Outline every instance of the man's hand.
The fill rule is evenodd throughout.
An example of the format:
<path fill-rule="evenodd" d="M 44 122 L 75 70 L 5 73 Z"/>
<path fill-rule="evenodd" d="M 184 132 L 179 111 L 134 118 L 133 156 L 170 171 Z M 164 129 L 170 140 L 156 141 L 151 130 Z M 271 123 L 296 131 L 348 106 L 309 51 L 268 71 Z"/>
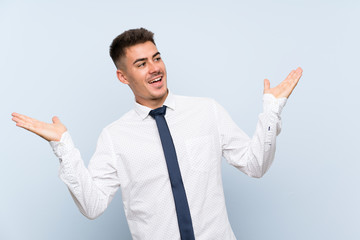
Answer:
<path fill-rule="evenodd" d="M 280 84 L 273 88 L 270 88 L 270 81 L 267 79 L 264 80 L 264 94 L 269 93 L 273 95 L 274 97 L 279 98 L 285 97 L 288 98 L 297 84 L 299 80 L 302 75 L 303 70 L 299 67 L 295 70 L 292 70 L 285 80 L 280 83 Z"/>
<path fill-rule="evenodd" d="M 52 120 L 53 124 L 49 123 L 42 122 L 27 116 L 17 113 L 13 112 L 15 113 L 12 113 L 13 118 L 12 119 L 16 124 L 16 125 L 34 133 L 48 141 L 60 141 L 62 134 L 67 131 L 66 127 L 61 123 L 58 117 L 53 117 Z"/>

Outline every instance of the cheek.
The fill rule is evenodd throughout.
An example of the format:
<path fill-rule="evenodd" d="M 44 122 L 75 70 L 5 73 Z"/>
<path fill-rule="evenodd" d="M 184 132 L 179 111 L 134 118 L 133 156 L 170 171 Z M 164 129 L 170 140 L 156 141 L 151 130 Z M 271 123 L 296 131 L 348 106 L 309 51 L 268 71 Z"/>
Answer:
<path fill-rule="evenodd" d="M 134 85 L 138 85 L 143 84 L 146 78 L 146 74 L 142 71 L 134 71 L 131 75 L 131 81 L 133 84 Z"/>
<path fill-rule="evenodd" d="M 162 62 L 161 67 L 166 73 L 166 67 L 164 63 L 165 62 Z"/>

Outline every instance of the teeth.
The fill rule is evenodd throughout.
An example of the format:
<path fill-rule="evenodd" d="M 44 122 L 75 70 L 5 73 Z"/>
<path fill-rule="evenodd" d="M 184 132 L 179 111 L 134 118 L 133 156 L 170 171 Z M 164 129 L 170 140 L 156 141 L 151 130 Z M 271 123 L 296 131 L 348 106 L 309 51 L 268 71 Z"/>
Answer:
<path fill-rule="evenodd" d="M 150 82 L 151 83 L 153 83 L 161 80 L 161 77 L 160 77 L 158 78 L 157 78 Z"/>

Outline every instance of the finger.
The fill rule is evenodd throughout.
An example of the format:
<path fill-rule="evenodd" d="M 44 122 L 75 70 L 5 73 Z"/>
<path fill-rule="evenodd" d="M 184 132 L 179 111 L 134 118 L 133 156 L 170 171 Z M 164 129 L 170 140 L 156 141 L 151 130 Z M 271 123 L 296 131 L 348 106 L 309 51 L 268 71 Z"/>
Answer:
<path fill-rule="evenodd" d="M 32 118 L 22 114 L 17 113 L 13 113 L 12 116 L 16 117 L 24 121 L 31 122 L 35 120 L 35 119 Z"/>
<path fill-rule="evenodd" d="M 270 89 L 270 81 L 268 79 L 264 79 L 264 90 L 266 90 Z"/>
<path fill-rule="evenodd" d="M 288 83 L 288 87 L 291 88 L 291 92 L 294 89 L 301 76 L 302 73 L 302 69 L 300 68 L 295 69 L 297 70 L 293 70 L 294 72 L 290 75 L 289 73 L 289 77 L 287 81 L 286 82 Z"/>
<path fill-rule="evenodd" d="M 21 118 L 17 117 L 13 117 L 12 120 L 18 124 L 24 125 L 25 124 L 29 124 L 31 123 Z"/>
<path fill-rule="evenodd" d="M 289 84 L 290 91 L 290 95 L 296 86 L 297 86 L 298 82 L 302 75 L 302 70 L 299 66 L 296 70 L 295 74 L 294 75 L 290 81 L 290 86 Z"/>
<path fill-rule="evenodd" d="M 285 81 L 290 81 L 294 75 L 295 74 L 295 70 L 292 70 L 286 78 Z"/>
<path fill-rule="evenodd" d="M 295 71 L 295 72 L 294 76 L 301 75 L 302 74 L 302 70 L 299 66 Z"/>
<path fill-rule="evenodd" d="M 300 78 L 301 78 L 302 74 L 302 69 L 299 67 L 298 67 L 295 74 L 292 79 L 292 83 L 296 85 Z"/>
<path fill-rule="evenodd" d="M 54 124 L 59 123 L 61 123 L 60 119 L 56 116 L 55 115 L 52 119 L 52 121 Z"/>
<path fill-rule="evenodd" d="M 20 121 L 21 122 L 17 122 L 16 125 L 17 126 L 23 128 L 32 132 L 35 132 L 35 129 L 32 124 L 26 122 Z"/>
<path fill-rule="evenodd" d="M 21 122 L 22 124 L 23 120 L 21 120 L 21 119 L 17 117 L 13 117 L 12 120 L 17 123 L 20 123 Z"/>
<path fill-rule="evenodd" d="M 12 117 L 23 118 L 24 115 L 14 112 L 10 115 L 14 116 Z"/>
<path fill-rule="evenodd" d="M 35 127 L 34 124 L 35 124 L 37 120 L 35 119 L 33 119 L 25 115 L 17 113 L 14 112 L 12 115 L 13 117 L 12 119 L 15 123 L 16 121 L 16 126 L 21 127 L 25 129 L 33 132 L 35 131 Z"/>

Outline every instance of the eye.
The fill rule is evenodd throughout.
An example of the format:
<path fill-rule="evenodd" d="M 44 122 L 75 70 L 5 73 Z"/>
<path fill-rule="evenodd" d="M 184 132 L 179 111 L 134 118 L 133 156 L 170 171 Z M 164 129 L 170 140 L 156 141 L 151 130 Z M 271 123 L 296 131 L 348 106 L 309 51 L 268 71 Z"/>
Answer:
<path fill-rule="evenodd" d="M 156 61 L 160 61 L 161 59 L 161 57 L 157 57 L 153 60 Z"/>
<path fill-rule="evenodd" d="M 145 62 L 144 62 L 140 64 L 139 63 L 138 67 L 141 67 L 145 66 Z"/>

